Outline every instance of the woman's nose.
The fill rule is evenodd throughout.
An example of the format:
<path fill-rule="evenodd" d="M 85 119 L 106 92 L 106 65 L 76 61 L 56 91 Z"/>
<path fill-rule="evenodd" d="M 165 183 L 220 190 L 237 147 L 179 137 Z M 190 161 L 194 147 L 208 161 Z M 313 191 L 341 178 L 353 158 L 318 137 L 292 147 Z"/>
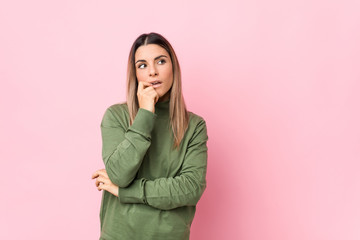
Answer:
<path fill-rule="evenodd" d="M 157 70 L 155 66 L 151 66 L 149 67 L 150 71 L 150 74 L 149 72 L 150 76 L 154 76 L 158 75 L 158 74 Z"/>

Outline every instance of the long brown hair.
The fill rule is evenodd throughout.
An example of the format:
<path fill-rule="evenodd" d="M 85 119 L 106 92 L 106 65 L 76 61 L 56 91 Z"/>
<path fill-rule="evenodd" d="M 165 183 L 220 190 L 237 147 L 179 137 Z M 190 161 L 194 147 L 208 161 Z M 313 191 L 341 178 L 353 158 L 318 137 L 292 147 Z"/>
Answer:
<path fill-rule="evenodd" d="M 131 48 L 128 60 L 127 77 L 127 104 L 129 111 L 130 121 L 130 125 L 132 124 L 139 108 L 139 105 L 137 97 L 138 81 L 137 83 L 135 64 L 135 51 L 141 46 L 149 44 L 156 44 L 165 49 L 170 56 L 172 62 L 173 78 L 173 84 L 169 91 L 170 91 L 169 113 L 171 126 L 174 138 L 173 148 L 179 148 L 182 139 L 183 139 L 189 123 L 189 114 L 186 107 L 182 92 L 181 77 L 181 72 L 178 60 L 174 50 L 169 42 L 161 35 L 157 33 L 151 32 L 152 33 L 140 35 L 134 42 Z"/>

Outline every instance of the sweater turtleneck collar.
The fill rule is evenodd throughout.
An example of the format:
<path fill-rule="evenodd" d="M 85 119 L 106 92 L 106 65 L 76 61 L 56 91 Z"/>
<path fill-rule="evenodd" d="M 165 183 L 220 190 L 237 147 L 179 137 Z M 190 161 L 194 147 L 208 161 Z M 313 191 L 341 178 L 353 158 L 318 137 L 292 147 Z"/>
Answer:
<path fill-rule="evenodd" d="M 160 102 L 157 102 L 155 105 L 155 113 L 159 116 L 169 116 L 169 107 L 170 99 Z"/>

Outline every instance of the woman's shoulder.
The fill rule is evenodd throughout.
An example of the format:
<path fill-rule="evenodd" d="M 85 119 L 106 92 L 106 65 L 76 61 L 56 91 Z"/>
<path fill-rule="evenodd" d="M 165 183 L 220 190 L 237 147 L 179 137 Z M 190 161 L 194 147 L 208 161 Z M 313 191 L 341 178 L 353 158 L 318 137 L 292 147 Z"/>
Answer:
<path fill-rule="evenodd" d="M 207 130 L 207 125 L 205 119 L 200 115 L 190 111 L 188 111 L 189 115 L 189 124 L 187 130 L 187 135 L 188 133 L 190 137 L 191 135 L 191 139 L 197 138 L 206 140 L 208 139 Z"/>
<path fill-rule="evenodd" d="M 197 125 L 201 123 L 206 123 L 205 119 L 202 116 L 191 111 L 188 111 L 189 117 L 189 123 L 193 125 Z"/>
<path fill-rule="evenodd" d="M 118 103 L 115 103 L 108 106 L 105 111 L 103 115 L 103 118 L 102 123 L 104 124 L 109 123 L 107 124 L 121 123 L 121 125 L 126 125 L 126 124 L 128 121 L 129 116 L 127 104 L 126 102 L 122 102 Z"/>
<path fill-rule="evenodd" d="M 128 112 L 128 107 L 126 101 L 122 102 L 116 103 L 110 105 L 110 106 L 107 107 L 106 111 L 110 111 L 114 114 L 122 115 L 125 112 L 129 113 Z"/>

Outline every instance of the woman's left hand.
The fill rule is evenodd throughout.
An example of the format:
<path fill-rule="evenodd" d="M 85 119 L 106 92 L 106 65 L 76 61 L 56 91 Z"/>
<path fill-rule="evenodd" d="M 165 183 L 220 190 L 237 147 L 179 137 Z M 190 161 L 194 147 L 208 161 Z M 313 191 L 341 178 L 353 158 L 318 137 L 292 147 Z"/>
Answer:
<path fill-rule="evenodd" d="M 111 182 L 105 169 L 102 169 L 98 170 L 92 174 L 92 179 L 96 178 L 96 180 L 95 184 L 97 187 L 99 191 L 104 190 L 105 190 L 111 193 L 117 197 L 118 197 L 118 193 L 119 187 Z"/>

